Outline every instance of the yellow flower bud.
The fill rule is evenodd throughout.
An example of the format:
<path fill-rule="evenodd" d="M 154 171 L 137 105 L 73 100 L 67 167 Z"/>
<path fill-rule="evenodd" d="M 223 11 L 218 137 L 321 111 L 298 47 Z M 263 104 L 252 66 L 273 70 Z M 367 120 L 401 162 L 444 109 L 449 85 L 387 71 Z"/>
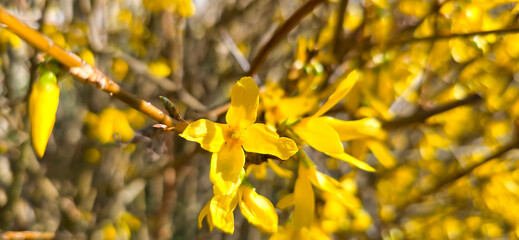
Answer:
<path fill-rule="evenodd" d="M 40 77 L 33 85 L 29 100 L 29 115 L 31 127 L 31 136 L 34 149 L 39 158 L 43 157 L 45 150 L 55 122 L 56 113 L 59 101 L 59 93 L 60 91 L 55 74 L 47 70 L 42 70 L 40 73 Z"/>

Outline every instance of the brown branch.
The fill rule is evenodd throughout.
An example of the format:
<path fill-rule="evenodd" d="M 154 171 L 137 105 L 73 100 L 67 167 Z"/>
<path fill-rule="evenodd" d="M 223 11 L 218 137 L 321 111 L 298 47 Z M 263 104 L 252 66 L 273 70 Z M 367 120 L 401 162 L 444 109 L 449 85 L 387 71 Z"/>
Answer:
<path fill-rule="evenodd" d="M 482 97 L 478 94 L 473 94 L 463 99 L 442 105 L 430 109 L 426 109 L 420 108 L 413 114 L 409 116 L 403 117 L 398 118 L 383 122 L 382 127 L 387 130 L 395 129 L 413 124 L 418 123 L 424 122 L 427 118 L 450 110 L 460 106 L 471 104 L 481 101 Z"/>
<path fill-rule="evenodd" d="M 492 160 L 497 158 L 501 156 L 511 150 L 519 147 L 519 139 L 516 139 L 503 146 L 495 152 L 490 155 L 486 157 L 482 160 L 468 167 L 448 176 L 443 179 L 439 181 L 433 186 L 410 196 L 409 196 L 408 200 L 398 207 L 399 209 L 403 209 L 411 204 L 421 202 L 425 197 L 437 192 L 446 186 L 452 184 L 461 178 L 470 174 L 477 168 Z"/>
<path fill-rule="evenodd" d="M 337 17 L 336 24 L 334 31 L 334 33 L 332 45 L 332 52 L 336 53 L 336 58 L 338 58 L 337 54 L 341 52 L 339 49 L 342 37 L 344 32 L 343 29 L 343 25 L 346 14 L 346 9 L 348 4 L 348 0 L 341 0 L 339 6 Z"/>
<path fill-rule="evenodd" d="M 478 35 L 500 34 L 513 33 L 519 32 L 519 26 L 514 26 L 514 27 L 503 29 L 499 29 L 486 31 L 482 31 L 466 33 L 454 33 L 442 35 L 435 35 L 431 36 L 414 38 L 407 39 L 400 41 L 396 41 L 390 42 L 389 41 L 388 46 L 394 46 L 408 44 L 417 42 L 437 40 L 448 39 L 458 37 L 470 37 Z"/>
<path fill-rule="evenodd" d="M 127 104 L 129 106 L 138 110 L 147 115 L 151 118 L 163 124 L 173 128 L 176 132 L 182 132 L 187 125 L 184 123 L 175 123 L 172 118 L 148 102 L 137 97 L 123 89 L 117 84 L 108 78 L 97 69 L 88 64 L 75 54 L 64 50 L 55 44 L 49 39 L 41 34 L 22 23 L 0 6 L 0 23 L 5 24 L 8 29 L 35 47 L 51 56 L 70 69 L 71 74 L 85 82 L 93 84 L 98 88 L 106 92 Z"/>
<path fill-rule="evenodd" d="M 295 28 L 300 21 L 306 16 L 312 12 L 315 8 L 327 0 L 309 0 L 292 14 L 284 23 L 277 28 L 272 36 L 268 41 L 259 51 L 252 61 L 250 68 L 246 75 L 251 76 L 255 75 L 261 66 L 264 62 L 266 58 L 274 48 L 291 30 Z"/>
<path fill-rule="evenodd" d="M 0 239 L 54 239 L 56 235 L 52 232 L 47 232 L 27 231 L 8 231 L 0 233 Z"/>

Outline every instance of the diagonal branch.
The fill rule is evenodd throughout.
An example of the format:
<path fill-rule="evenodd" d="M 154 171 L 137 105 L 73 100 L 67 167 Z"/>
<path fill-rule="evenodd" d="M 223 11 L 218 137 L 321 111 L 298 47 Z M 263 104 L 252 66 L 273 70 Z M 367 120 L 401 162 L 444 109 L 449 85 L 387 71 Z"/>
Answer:
<path fill-rule="evenodd" d="M 436 35 L 424 37 L 411 38 L 400 41 L 397 41 L 389 42 L 388 46 L 392 46 L 403 45 L 417 42 L 437 40 L 448 39 L 459 37 L 470 37 L 478 35 L 500 34 L 515 33 L 519 32 L 519 26 L 515 26 L 509 28 L 492 30 L 486 31 L 481 31 L 465 33 L 455 33 L 440 35 Z"/>
<path fill-rule="evenodd" d="M 277 28 L 272 36 L 268 41 L 259 51 L 252 61 L 250 68 L 246 75 L 251 76 L 255 75 L 258 71 L 261 66 L 264 62 L 266 58 L 274 48 L 291 30 L 295 28 L 300 21 L 306 16 L 312 12 L 315 8 L 327 0 L 309 0 L 292 14 L 284 23 Z"/>
<path fill-rule="evenodd" d="M 481 101 L 482 97 L 478 94 L 473 94 L 463 99 L 438 106 L 433 108 L 427 109 L 420 108 L 413 114 L 409 116 L 403 117 L 398 118 L 383 122 L 382 125 L 384 129 L 389 130 L 395 129 L 413 124 L 418 123 L 424 122 L 427 118 L 450 110 L 460 106 L 471 104 Z"/>
<path fill-rule="evenodd" d="M 98 88 L 108 93 L 125 103 L 129 106 L 140 111 L 156 121 L 173 128 L 176 132 L 181 132 L 186 128 L 186 123 L 175 123 L 172 118 L 150 103 L 133 95 L 108 78 L 97 69 L 89 65 L 78 56 L 61 48 L 49 39 L 21 22 L 7 12 L 4 8 L 0 6 L 0 23 L 5 24 L 8 29 L 23 39 L 36 48 L 48 54 L 70 69 L 70 73 L 79 79 L 87 83 L 93 84 Z"/>

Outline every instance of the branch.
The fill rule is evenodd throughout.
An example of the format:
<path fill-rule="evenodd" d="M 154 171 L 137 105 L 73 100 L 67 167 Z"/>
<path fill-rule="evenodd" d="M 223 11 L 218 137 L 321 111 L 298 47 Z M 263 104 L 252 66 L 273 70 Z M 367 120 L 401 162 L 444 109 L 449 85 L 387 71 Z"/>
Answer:
<path fill-rule="evenodd" d="M 246 75 L 251 76 L 255 75 L 267 57 L 273 49 L 290 31 L 295 28 L 300 21 L 306 16 L 312 12 L 315 8 L 327 0 L 309 0 L 292 14 L 284 23 L 277 28 L 272 36 L 268 41 L 259 51 L 252 61 L 250 68 Z"/>
<path fill-rule="evenodd" d="M 421 191 L 417 194 L 411 195 L 405 203 L 398 207 L 399 209 L 403 209 L 411 204 L 420 202 L 427 196 L 437 192 L 444 187 L 449 185 L 455 182 L 459 179 L 473 172 L 476 168 L 481 166 L 488 162 L 501 156 L 511 150 L 515 148 L 519 147 L 519 139 L 516 139 L 503 146 L 495 152 L 488 156 L 479 162 L 446 177 L 433 186 L 425 190 Z"/>
<path fill-rule="evenodd" d="M 478 94 L 473 94 L 463 99 L 453 102 L 438 106 L 430 109 L 426 109 L 420 108 L 413 114 L 409 116 L 403 117 L 398 118 L 383 122 L 382 127 L 387 130 L 391 130 L 395 129 L 416 123 L 424 122 L 428 118 L 437 114 L 439 114 L 460 106 L 471 104 L 481 101 L 482 97 Z"/>
<path fill-rule="evenodd" d="M 337 53 L 338 53 L 342 52 L 339 50 L 341 40 L 343 36 L 343 25 L 346 14 L 346 9 L 348 4 L 348 0 L 341 0 L 339 6 L 337 17 L 336 24 L 334 31 L 333 39 L 332 44 L 332 52 L 336 53 L 336 58 L 338 58 Z"/>
<path fill-rule="evenodd" d="M 108 78 L 97 69 L 88 64 L 75 54 L 64 50 L 58 46 L 46 37 L 22 23 L 13 16 L 6 12 L 4 8 L 0 6 L 0 23 L 7 25 L 8 29 L 23 39 L 36 48 L 48 54 L 70 69 L 71 74 L 85 82 L 93 84 L 98 88 L 108 93 L 125 103 L 129 106 L 138 110 L 147 115 L 151 118 L 163 124 L 173 128 L 176 132 L 182 132 L 188 124 L 184 123 L 175 123 L 172 118 L 148 102 L 137 97 L 123 89 L 117 84 Z"/>
<path fill-rule="evenodd" d="M 389 41 L 388 46 L 402 45 L 412 43 L 424 41 L 430 41 L 435 40 L 448 39 L 458 37 L 470 37 L 478 35 L 500 34 L 513 33 L 519 32 L 519 26 L 514 26 L 514 27 L 503 29 L 492 30 L 486 31 L 482 31 L 466 33 L 454 33 L 442 35 L 436 35 L 425 37 L 413 38 L 407 39 L 400 41 L 396 41 L 390 42 Z"/>

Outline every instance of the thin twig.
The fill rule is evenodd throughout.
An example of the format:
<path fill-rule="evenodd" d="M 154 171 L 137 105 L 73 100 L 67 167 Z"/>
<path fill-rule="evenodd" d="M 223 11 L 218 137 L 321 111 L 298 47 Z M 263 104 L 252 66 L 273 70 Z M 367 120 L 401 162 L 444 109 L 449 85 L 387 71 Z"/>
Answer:
<path fill-rule="evenodd" d="M 173 128 L 176 132 L 182 132 L 187 125 L 184 123 L 175 123 L 172 118 L 148 102 L 137 97 L 123 89 L 117 84 L 108 78 L 97 69 L 88 64 L 75 54 L 64 50 L 55 44 L 48 38 L 27 26 L 8 13 L 4 8 L 0 6 L 0 23 L 7 25 L 8 29 L 41 51 L 45 52 L 70 69 L 71 74 L 85 82 L 93 84 L 98 88 L 106 92 L 122 101 L 131 107 L 138 110 L 147 115 L 151 118 L 161 123 Z"/>
<path fill-rule="evenodd" d="M 398 118 L 383 122 L 382 127 L 387 130 L 390 130 L 410 125 L 416 123 L 424 122 L 428 118 L 435 115 L 445 112 L 457 107 L 478 102 L 482 100 L 482 97 L 478 94 L 473 94 L 463 99 L 442 105 L 430 109 L 426 109 L 420 108 L 413 114 L 409 116 L 405 117 Z"/>
<path fill-rule="evenodd" d="M 8 231 L 0 233 L 0 239 L 54 239 L 56 235 L 52 232 L 47 232 L 27 231 Z"/>
<path fill-rule="evenodd" d="M 232 38 L 226 30 L 222 28 L 219 32 L 220 32 L 220 36 L 224 44 L 229 50 L 236 60 L 245 73 L 246 72 L 250 70 L 250 64 L 247 59 L 239 49 L 236 44 Z"/>
<path fill-rule="evenodd" d="M 252 61 L 251 66 L 249 70 L 246 75 L 251 76 L 255 75 L 261 66 L 264 62 L 266 58 L 274 48 L 291 30 L 295 28 L 300 21 L 306 16 L 311 13 L 314 9 L 322 3 L 326 2 L 326 0 L 309 0 L 292 14 L 284 23 L 277 28 L 272 36 L 268 41 L 259 51 Z"/>
<path fill-rule="evenodd" d="M 448 39 L 459 37 L 470 37 L 478 35 L 500 34 L 513 33 L 519 32 L 519 26 L 515 26 L 510 28 L 504 29 L 500 29 L 485 31 L 481 31 L 466 33 L 454 33 L 442 35 L 436 35 L 424 37 L 411 38 L 400 41 L 396 41 L 390 42 L 389 41 L 388 46 L 395 46 L 408 44 L 417 42 L 437 40 Z"/>

